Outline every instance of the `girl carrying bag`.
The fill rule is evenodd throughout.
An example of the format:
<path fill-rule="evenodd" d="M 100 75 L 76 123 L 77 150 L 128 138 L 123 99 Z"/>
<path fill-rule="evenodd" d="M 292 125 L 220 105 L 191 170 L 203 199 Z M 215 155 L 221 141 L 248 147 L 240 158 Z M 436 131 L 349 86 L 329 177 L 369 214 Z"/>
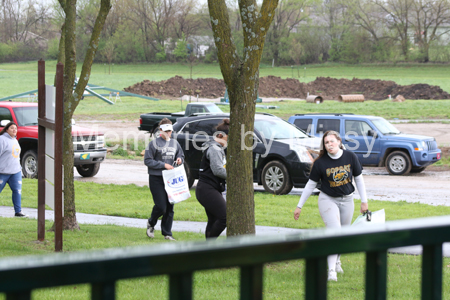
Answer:
<path fill-rule="evenodd" d="M 175 204 L 185 200 L 191 197 L 186 173 L 185 171 L 184 164 L 182 164 L 170 170 L 163 170 L 162 173 L 163 178 L 166 192 L 167 192 L 169 202 L 172 204 Z"/>

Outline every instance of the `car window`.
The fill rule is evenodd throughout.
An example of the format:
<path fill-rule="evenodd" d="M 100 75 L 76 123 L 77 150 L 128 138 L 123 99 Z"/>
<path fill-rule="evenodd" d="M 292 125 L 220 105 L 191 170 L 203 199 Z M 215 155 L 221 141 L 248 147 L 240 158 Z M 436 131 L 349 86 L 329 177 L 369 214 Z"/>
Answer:
<path fill-rule="evenodd" d="M 37 118 L 38 120 L 38 108 L 37 106 L 33 106 L 31 107 L 19 107 L 13 108 L 19 126 L 30 126 L 37 125 L 38 123 Z"/>
<path fill-rule="evenodd" d="M 191 109 L 191 114 L 199 113 L 203 113 L 206 112 L 205 108 L 202 106 L 192 106 Z"/>
<path fill-rule="evenodd" d="M 378 119 L 376 119 L 372 120 L 372 122 L 378 129 L 381 133 L 386 134 L 399 134 L 400 132 L 397 128 L 386 120 L 382 118 Z"/>
<path fill-rule="evenodd" d="M 366 122 L 365 121 L 351 120 L 346 120 L 345 123 L 345 131 L 346 135 L 350 132 L 359 136 L 368 135 L 368 131 L 372 129 L 370 125 Z"/>
<path fill-rule="evenodd" d="M 201 134 L 201 132 L 205 132 L 209 135 L 211 136 L 216 132 L 216 128 L 222 121 L 222 119 L 209 119 L 205 120 L 202 120 L 198 122 L 195 128 L 195 131 L 197 132 L 193 133 Z"/>
<path fill-rule="evenodd" d="M 340 132 L 340 127 L 339 129 L 340 124 L 340 120 L 338 119 L 318 119 L 318 123 L 316 131 L 316 133 L 323 133 L 327 131 L 331 130 L 335 131 Z"/>
<path fill-rule="evenodd" d="M 296 125 L 296 126 L 304 131 L 309 134 L 311 129 L 312 121 L 312 119 L 297 119 L 294 121 L 294 125 Z"/>
<path fill-rule="evenodd" d="M 209 105 L 206 107 L 209 112 L 216 113 L 223 113 L 223 112 L 218 106 L 214 105 Z"/>
<path fill-rule="evenodd" d="M 254 129 L 258 131 L 261 137 L 268 139 L 283 139 L 302 138 L 306 138 L 310 137 L 296 127 L 289 123 L 279 118 L 275 117 L 268 119 L 259 119 L 255 120 Z"/>
<path fill-rule="evenodd" d="M 195 134 L 196 130 L 195 128 L 196 128 L 198 122 L 190 122 L 186 124 L 185 125 L 182 129 L 182 132 L 188 132 L 190 134 Z"/>
<path fill-rule="evenodd" d="M 12 119 L 13 121 L 12 116 L 10 112 L 9 109 L 5 108 L 0 108 L 0 121 L 3 120 L 7 120 L 12 121 Z"/>

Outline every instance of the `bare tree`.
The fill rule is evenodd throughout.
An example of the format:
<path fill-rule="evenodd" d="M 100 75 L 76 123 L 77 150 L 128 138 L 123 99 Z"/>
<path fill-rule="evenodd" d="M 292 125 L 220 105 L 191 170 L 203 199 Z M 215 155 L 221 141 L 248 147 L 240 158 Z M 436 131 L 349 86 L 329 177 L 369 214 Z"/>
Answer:
<path fill-rule="evenodd" d="M 306 11 L 306 7 L 314 1 L 308 0 L 280 0 L 277 9 L 276 8 L 274 19 L 267 35 L 267 42 L 273 56 L 274 61 L 276 66 L 278 65 L 280 50 L 280 46 L 282 38 L 288 37 L 292 31 L 298 27 L 299 23 L 308 17 Z"/>
<path fill-rule="evenodd" d="M 2 0 L 3 21 L 3 42 L 22 42 L 26 44 L 35 40 L 34 36 L 30 36 L 34 33 L 39 34 L 44 30 L 47 25 L 44 25 L 49 18 L 50 17 L 49 6 L 42 3 L 37 3 L 30 0 L 28 2 L 23 0 Z"/>
<path fill-rule="evenodd" d="M 252 152 L 253 140 L 253 134 L 243 134 L 247 132 L 254 132 L 255 107 L 259 84 L 259 67 L 267 31 L 274 17 L 276 8 L 279 0 L 264 0 L 260 9 L 255 0 L 242 0 L 238 2 L 243 24 L 244 46 L 243 57 L 239 56 L 235 44 L 232 39 L 228 10 L 225 0 L 208 0 L 211 24 L 216 45 L 222 74 L 227 88 L 230 101 L 230 116 L 231 122 L 227 155 L 227 183 L 228 188 L 227 205 L 227 235 L 231 236 L 243 234 L 253 234 L 255 230 L 253 178 Z"/>
<path fill-rule="evenodd" d="M 202 21 L 200 15 L 196 14 L 197 6 L 197 0 L 180 0 L 176 10 L 178 10 L 175 14 L 174 23 L 173 25 L 176 37 L 179 39 L 184 35 L 186 39 L 195 34 L 205 25 Z"/>
<path fill-rule="evenodd" d="M 64 208 L 63 229 L 68 230 L 79 229 L 76 218 L 73 161 L 73 156 L 72 129 L 71 120 L 76 109 L 82 97 L 90 76 L 92 63 L 96 53 L 101 32 L 108 14 L 111 8 L 111 4 L 110 0 L 102 0 L 93 29 L 88 49 L 83 64 L 78 83 L 74 91 L 73 89 L 76 77 L 76 16 L 77 18 L 76 10 L 77 0 L 58 0 L 65 13 L 65 24 L 63 28 L 62 37 L 64 40 L 64 58 L 62 55 L 60 60 L 64 61 L 64 109 L 63 154 L 64 176 Z"/>
<path fill-rule="evenodd" d="M 363 28 L 370 34 L 377 44 L 383 37 L 383 31 L 382 29 L 384 24 L 383 20 L 386 13 L 381 12 L 378 6 L 374 5 L 374 3 L 370 1 L 362 0 L 353 0 L 348 2 L 350 15 L 354 18 L 354 24 Z"/>
<path fill-rule="evenodd" d="M 145 39 L 144 44 L 144 48 L 151 47 L 155 53 L 156 52 L 164 51 L 165 47 L 165 41 L 172 36 L 174 30 L 173 26 L 176 14 L 179 10 L 177 8 L 180 0 L 135 0 L 130 3 L 130 9 L 132 13 L 131 20 L 137 24 L 141 29 Z M 149 60 L 149 53 L 146 53 L 147 60 Z"/>
<path fill-rule="evenodd" d="M 450 21 L 450 2 L 447 0 L 415 0 L 412 6 L 413 16 L 411 20 L 415 33 L 414 37 L 416 42 L 419 46 L 421 54 L 421 58 L 423 62 L 429 62 L 429 52 L 430 44 L 438 40 L 441 36 L 449 33 L 448 25 Z M 445 24 L 445 27 L 441 26 Z M 443 28 L 443 30 L 439 29 Z"/>
<path fill-rule="evenodd" d="M 389 29 L 392 29 L 395 33 L 392 39 L 399 41 L 401 46 L 401 50 L 406 60 L 410 59 L 409 58 L 409 46 L 410 44 L 409 37 L 411 10 L 414 0 L 373 0 L 374 2 L 381 10 L 385 14 L 384 18 L 387 25 Z"/>
<path fill-rule="evenodd" d="M 107 61 L 108 63 L 109 69 L 108 74 L 111 74 L 111 64 L 114 59 L 116 54 L 115 50 L 116 46 L 114 40 L 111 38 L 109 38 L 106 43 L 104 48 L 102 49 L 101 53 Z"/>

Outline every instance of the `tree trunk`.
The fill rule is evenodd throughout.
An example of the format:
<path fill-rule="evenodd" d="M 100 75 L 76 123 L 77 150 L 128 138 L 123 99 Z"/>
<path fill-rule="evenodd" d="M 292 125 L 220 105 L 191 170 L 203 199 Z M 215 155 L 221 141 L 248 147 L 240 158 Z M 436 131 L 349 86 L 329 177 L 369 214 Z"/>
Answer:
<path fill-rule="evenodd" d="M 244 41 L 243 58 L 239 56 L 232 38 L 227 7 L 224 0 L 208 0 L 212 28 L 222 74 L 227 88 L 230 101 L 230 127 L 227 159 L 227 235 L 231 236 L 255 233 L 253 170 L 252 152 L 253 138 L 252 134 L 244 134 L 248 132 L 253 132 L 254 127 L 255 107 L 259 84 L 259 67 L 267 31 L 273 19 L 275 10 L 278 4 L 278 0 L 264 0 L 260 12 L 255 0 L 239 0 L 239 7 L 242 17 Z"/>
<path fill-rule="evenodd" d="M 82 97 L 90 76 L 91 68 L 98 46 L 100 34 L 111 7 L 110 0 L 101 0 L 101 6 L 95 24 L 78 83 L 74 91 L 76 68 L 76 38 L 75 34 L 76 26 L 76 0 L 59 1 L 65 12 L 65 31 L 63 32 L 65 44 L 64 88 L 64 130 L 63 134 L 64 138 L 63 145 L 64 183 L 64 208 L 63 229 L 67 230 L 80 229 L 76 219 L 74 180 L 73 166 L 74 168 L 73 153 L 72 129 L 71 122 L 74 112 Z"/>

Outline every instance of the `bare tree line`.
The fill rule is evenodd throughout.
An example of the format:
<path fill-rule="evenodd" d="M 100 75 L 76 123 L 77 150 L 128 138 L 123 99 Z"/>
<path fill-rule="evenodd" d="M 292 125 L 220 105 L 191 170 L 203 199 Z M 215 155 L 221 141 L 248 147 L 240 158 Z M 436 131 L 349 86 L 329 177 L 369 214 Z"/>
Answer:
<path fill-rule="evenodd" d="M 280 0 L 271 25 L 267 32 L 262 61 L 279 65 L 318 63 L 328 61 L 351 62 L 414 61 L 450 61 L 450 0 Z M 184 51 L 195 56 L 201 44 L 211 46 L 205 55 L 198 58 L 208 62 L 218 61 L 207 7 L 196 0 L 113 0 L 111 9 L 101 34 L 98 53 L 95 60 L 99 62 L 156 62 L 186 60 L 187 56 L 178 54 Z M 64 13 L 57 3 L 39 2 L 28 0 L 0 0 L 0 61 L 14 61 L 41 58 L 57 59 L 61 28 L 64 22 Z M 77 53 L 85 53 L 100 4 L 99 0 L 83 0 L 77 2 Z M 238 46 L 244 44 L 242 30 L 245 30 L 236 0 L 229 0 L 227 5 L 233 39 Z M 177 45 L 188 48 L 176 51 Z M 78 54 L 77 60 L 84 59 Z"/>

